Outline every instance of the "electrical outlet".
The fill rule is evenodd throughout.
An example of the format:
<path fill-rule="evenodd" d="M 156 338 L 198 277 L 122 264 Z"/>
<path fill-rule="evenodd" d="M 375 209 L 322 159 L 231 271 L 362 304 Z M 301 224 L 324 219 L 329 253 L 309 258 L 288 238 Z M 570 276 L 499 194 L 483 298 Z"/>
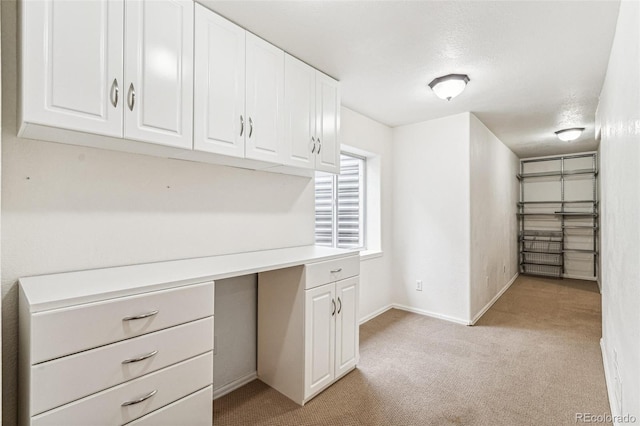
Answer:
<path fill-rule="evenodd" d="M 422 291 L 423 289 L 423 281 L 421 280 L 417 280 L 416 283 L 416 290 L 418 291 Z"/>

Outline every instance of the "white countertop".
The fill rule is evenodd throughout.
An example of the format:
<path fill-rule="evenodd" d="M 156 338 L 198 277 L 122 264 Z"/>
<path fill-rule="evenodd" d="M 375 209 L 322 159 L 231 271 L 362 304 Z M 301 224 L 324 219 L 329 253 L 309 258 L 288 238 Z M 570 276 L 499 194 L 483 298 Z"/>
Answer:
<path fill-rule="evenodd" d="M 20 288 L 29 304 L 29 311 L 33 313 L 64 307 L 196 283 L 217 280 L 338 258 L 358 254 L 356 251 L 317 246 L 303 246 L 297 247 L 170 261 L 62 273 L 20 278 Z"/>

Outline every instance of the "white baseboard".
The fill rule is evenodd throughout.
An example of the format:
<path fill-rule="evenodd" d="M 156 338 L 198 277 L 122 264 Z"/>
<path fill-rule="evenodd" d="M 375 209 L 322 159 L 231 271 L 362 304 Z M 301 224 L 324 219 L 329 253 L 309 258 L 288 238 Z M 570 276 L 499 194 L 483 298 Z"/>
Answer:
<path fill-rule="evenodd" d="M 213 400 L 217 399 L 235 390 L 256 379 L 257 379 L 257 372 L 255 371 L 236 380 L 223 386 L 217 389 L 214 389 L 213 394 Z"/>
<path fill-rule="evenodd" d="M 508 283 L 488 302 L 473 318 L 470 325 L 474 325 L 491 307 L 510 287 L 515 281 L 518 277 L 520 273 L 516 273 Z"/>
<path fill-rule="evenodd" d="M 425 310 L 398 304 L 392 304 L 392 307 L 398 309 L 418 314 L 431 317 L 448 321 L 464 325 L 470 325 L 469 321 L 453 317 L 446 315 Z"/>
<path fill-rule="evenodd" d="M 453 317 L 429 311 L 421 309 L 411 307 L 404 305 L 394 303 L 386 306 L 372 313 L 361 319 L 360 323 L 361 325 L 370 320 L 378 316 L 391 309 L 397 309 L 418 314 L 448 321 L 464 325 L 469 325 L 468 321 Z"/>
<path fill-rule="evenodd" d="M 389 305 L 383 307 L 364 317 L 360 319 L 359 325 L 360 324 L 361 325 L 374 318 L 393 308 L 393 304 L 389 304 Z"/>
<path fill-rule="evenodd" d="M 600 344 L 603 361 L 604 370 L 605 376 L 605 381 L 610 404 L 610 408 L 612 416 L 614 419 L 619 417 L 621 413 L 618 413 L 617 407 L 619 406 L 614 390 L 614 385 L 613 378 L 609 369 L 609 364 L 607 358 L 607 354 L 602 337 L 600 340 Z M 620 424 L 618 422 L 614 422 L 614 426 L 618 426 Z"/>

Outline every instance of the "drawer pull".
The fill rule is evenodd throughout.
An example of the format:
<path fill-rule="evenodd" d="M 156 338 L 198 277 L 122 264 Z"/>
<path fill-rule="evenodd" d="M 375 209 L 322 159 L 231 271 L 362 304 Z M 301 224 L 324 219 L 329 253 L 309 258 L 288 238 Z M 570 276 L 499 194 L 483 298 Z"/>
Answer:
<path fill-rule="evenodd" d="M 128 321 L 142 319 L 150 317 L 155 315 L 159 313 L 158 309 L 150 312 L 138 315 L 126 317 L 121 320 L 124 321 Z"/>
<path fill-rule="evenodd" d="M 128 401 L 122 403 L 121 406 L 128 406 L 138 404 L 145 401 L 153 396 L 157 393 L 157 390 L 153 390 L 147 394 L 137 399 Z"/>
<path fill-rule="evenodd" d="M 342 305 L 340 297 L 338 297 L 338 303 L 339 307 L 337 313 L 339 314 L 341 313 Z"/>
<path fill-rule="evenodd" d="M 148 353 L 140 356 L 138 357 L 127 359 L 123 361 L 122 360 L 122 364 L 126 364 L 139 362 L 152 357 L 156 355 L 158 353 L 158 349 Z"/>
<path fill-rule="evenodd" d="M 331 270 L 330 273 L 337 273 L 342 271 L 342 268 L 337 268 L 339 269 Z"/>

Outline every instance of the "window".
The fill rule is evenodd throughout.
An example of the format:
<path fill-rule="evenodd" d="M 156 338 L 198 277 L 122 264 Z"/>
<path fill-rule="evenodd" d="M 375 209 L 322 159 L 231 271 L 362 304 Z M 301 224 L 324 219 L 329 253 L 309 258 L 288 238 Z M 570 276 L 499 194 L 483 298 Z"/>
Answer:
<path fill-rule="evenodd" d="M 342 153 L 340 175 L 334 175 L 316 171 L 315 182 L 315 232 L 316 244 L 342 248 L 365 248 L 365 232 L 364 228 L 365 216 L 365 177 L 366 161 L 364 157 Z"/>

